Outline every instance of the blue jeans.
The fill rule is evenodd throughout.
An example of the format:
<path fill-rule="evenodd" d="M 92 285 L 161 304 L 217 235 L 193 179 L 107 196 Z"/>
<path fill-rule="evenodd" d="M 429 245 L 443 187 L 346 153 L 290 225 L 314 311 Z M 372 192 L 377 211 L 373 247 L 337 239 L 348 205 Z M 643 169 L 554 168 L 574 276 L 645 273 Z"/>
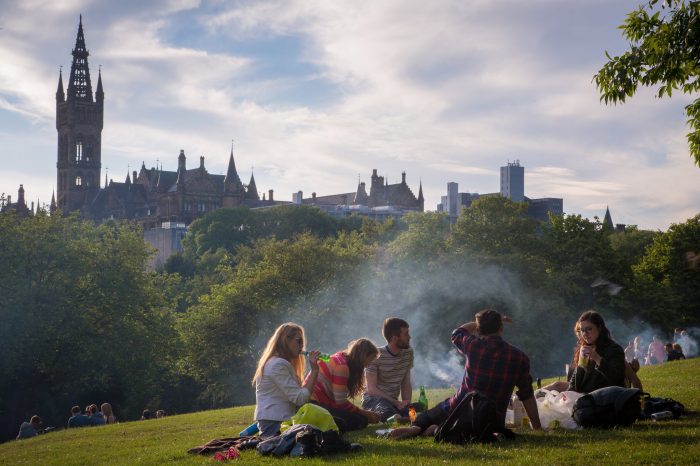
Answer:
<path fill-rule="evenodd" d="M 264 439 L 273 437 L 279 435 L 280 431 L 281 421 L 267 420 L 258 420 L 257 422 L 258 428 L 260 432 L 260 439 Z"/>

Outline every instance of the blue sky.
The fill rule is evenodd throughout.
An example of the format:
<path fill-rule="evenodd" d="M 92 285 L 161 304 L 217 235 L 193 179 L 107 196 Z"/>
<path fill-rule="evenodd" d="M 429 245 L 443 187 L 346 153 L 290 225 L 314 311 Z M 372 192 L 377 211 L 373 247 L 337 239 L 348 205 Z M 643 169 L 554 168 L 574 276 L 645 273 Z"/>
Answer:
<path fill-rule="evenodd" d="M 358 177 L 367 182 L 374 167 L 392 183 L 400 181 L 403 170 L 415 194 L 422 180 L 427 209 L 434 210 L 449 181 L 458 182 L 462 192 L 494 192 L 499 190 L 499 166 L 517 159 L 525 166 L 525 194 L 531 197 L 564 197 L 564 212 L 601 217 L 609 204 L 614 221 L 659 230 L 697 214 L 700 206 L 700 170 L 688 155 L 683 108 L 693 96 L 656 99 L 653 90 L 642 91 L 624 106 L 601 105 L 592 78 L 605 60 L 604 51 L 619 55 L 626 47 L 617 27 L 639 2 L 624 0 L 514 0 L 430 1 L 397 0 L 365 1 L 193 1 L 0 0 L 0 190 L 16 198 L 18 185 L 23 182 L 28 200 L 48 202 L 56 181 L 55 93 L 60 65 L 68 72 L 81 12 L 94 85 L 101 64 L 105 96 L 102 167 L 111 179 L 123 181 L 129 169 L 162 163 L 164 169 L 176 170 L 178 151 L 184 148 L 190 168 L 203 156 L 209 172 L 225 173 L 232 138 L 239 175 L 247 182 L 253 166 L 258 190 L 274 189 L 276 199 L 290 200 L 293 191 L 322 195 L 355 190 Z"/>

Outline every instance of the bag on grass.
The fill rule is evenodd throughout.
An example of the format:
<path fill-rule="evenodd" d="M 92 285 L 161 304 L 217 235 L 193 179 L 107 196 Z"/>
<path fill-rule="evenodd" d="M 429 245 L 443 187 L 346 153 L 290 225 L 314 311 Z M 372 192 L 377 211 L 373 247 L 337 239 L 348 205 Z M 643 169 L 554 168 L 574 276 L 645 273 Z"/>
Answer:
<path fill-rule="evenodd" d="M 537 392 L 544 392 L 544 396 L 536 398 L 541 425 L 547 428 L 553 428 L 557 426 L 572 430 L 580 428 L 572 417 L 573 408 L 575 403 L 583 394 L 572 391 L 559 392 L 541 389 Z"/>
<path fill-rule="evenodd" d="M 291 426 L 301 424 L 309 424 L 324 432 L 330 430 L 339 431 L 338 427 L 329 411 L 319 405 L 311 403 L 306 403 L 299 408 L 296 414 L 291 417 L 290 420 L 283 422 L 280 430 L 283 432 L 290 428 Z"/>
<path fill-rule="evenodd" d="M 496 402 L 475 390 L 466 394 L 450 412 L 447 419 L 440 425 L 435 435 L 435 442 L 446 442 L 456 444 L 463 444 L 475 442 L 489 443 L 497 440 L 496 434 L 502 434 L 510 440 L 516 436 L 511 430 L 504 427 L 503 422 L 497 411 Z"/>
<path fill-rule="evenodd" d="M 674 419 L 678 419 L 685 411 L 684 405 L 679 402 L 669 398 L 665 398 L 651 397 L 647 394 L 644 398 L 644 409 L 640 414 L 639 419 L 645 420 L 650 418 L 652 414 L 664 411 L 669 411 L 673 413 Z"/>
<path fill-rule="evenodd" d="M 628 426 L 634 423 L 640 415 L 641 409 L 641 399 L 644 394 L 640 389 L 612 386 L 599 389 L 581 397 L 575 402 L 572 416 L 577 423 L 583 427 L 605 427 Z"/>

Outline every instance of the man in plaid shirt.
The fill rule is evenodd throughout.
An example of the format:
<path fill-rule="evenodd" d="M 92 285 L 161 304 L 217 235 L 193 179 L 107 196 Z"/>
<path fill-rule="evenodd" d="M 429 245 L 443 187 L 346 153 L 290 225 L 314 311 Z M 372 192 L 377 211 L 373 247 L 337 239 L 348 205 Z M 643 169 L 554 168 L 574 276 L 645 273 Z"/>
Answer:
<path fill-rule="evenodd" d="M 537 407 L 532 386 L 529 359 L 521 350 L 503 340 L 503 322 L 513 322 L 509 317 L 502 317 L 496 310 L 486 309 L 475 314 L 476 321 L 467 323 L 454 330 L 452 334 L 452 342 L 466 358 L 465 371 L 462 383 L 456 394 L 429 410 L 419 414 L 412 426 L 393 430 L 389 437 L 396 439 L 415 436 L 421 434 L 432 435 L 440 424 L 447 418 L 449 411 L 455 407 L 464 395 L 472 391 L 478 391 L 496 402 L 499 415 L 504 421 L 508 403 L 514 388 L 518 388 L 517 395 L 522 402 L 535 430 L 541 429 Z"/>

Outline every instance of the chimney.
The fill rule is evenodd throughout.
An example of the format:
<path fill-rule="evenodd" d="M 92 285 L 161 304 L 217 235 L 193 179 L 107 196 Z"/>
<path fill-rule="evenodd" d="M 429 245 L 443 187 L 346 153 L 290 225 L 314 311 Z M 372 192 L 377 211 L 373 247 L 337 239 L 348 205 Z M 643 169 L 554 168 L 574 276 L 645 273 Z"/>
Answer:
<path fill-rule="evenodd" d="M 273 201 L 273 189 L 269 189 L 268 192 L 268 199 L 269 201 Z"/>
<path fill-rule="evenodd" d="M 312 201 L 315 205 L 316 201 L 316 192 L 312 192 Z"/>
<path fill-rule="evenodd" d="M 202 170 L 204 170 L 204 156 L 200 156 L 200 167 L 198 167 Z"/>
<path fill-rule="evenodd" d="M 137 179 L 137 172 L 135 169 L 133 172 L 132 182 L 135 183 Z"/>
<path fill-rule="evenodd" d="M 402 184 L 406 185 L 406 173 L 404 170 L 402 173 Z"/>

